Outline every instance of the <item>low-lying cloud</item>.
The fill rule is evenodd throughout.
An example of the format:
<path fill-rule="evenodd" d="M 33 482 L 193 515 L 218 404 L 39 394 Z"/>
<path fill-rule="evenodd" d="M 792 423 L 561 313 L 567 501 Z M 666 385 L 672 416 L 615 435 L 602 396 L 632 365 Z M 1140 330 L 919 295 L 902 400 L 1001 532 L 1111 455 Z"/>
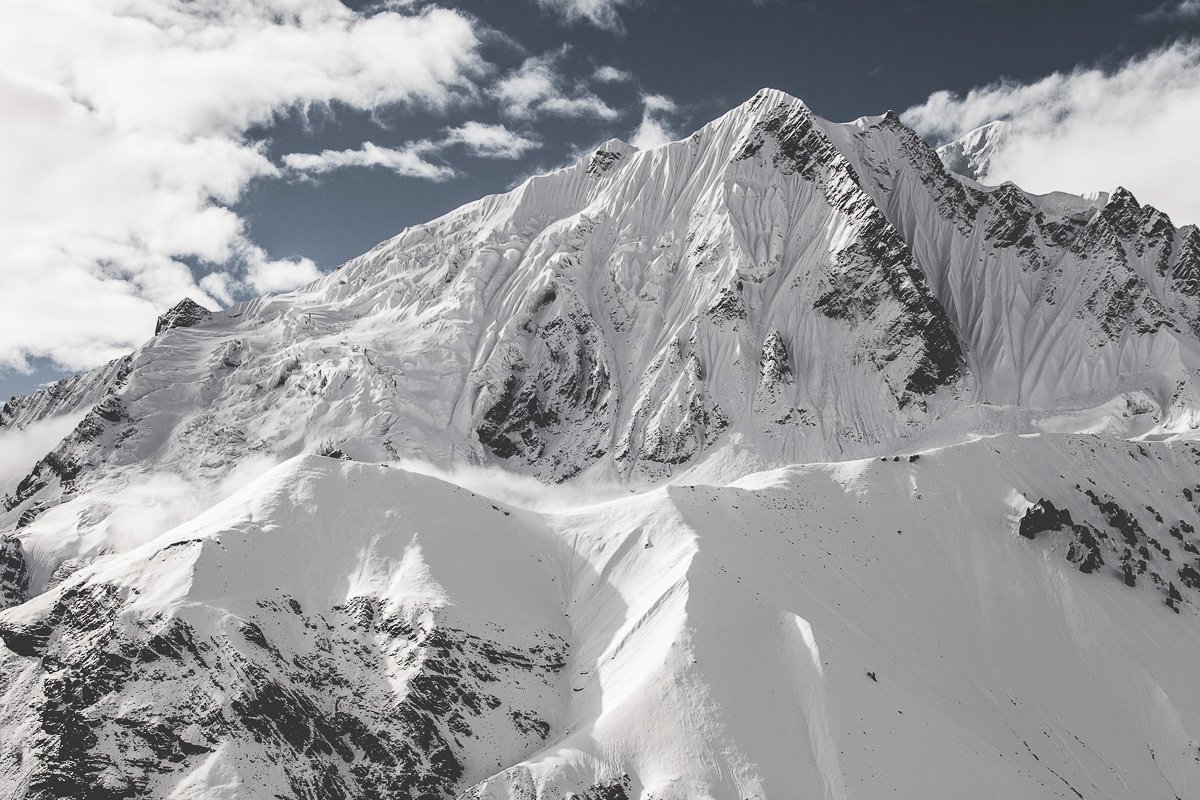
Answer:
<path fill-rule="evenodd" d="M 932 94 L 926 102 L 905 111 L 902 118 L 924 136 L 940 144 L 998 118 L 1012 123 L 1004 144 L 992 160 L 984 182 L 998 183 L 1008 179 L 1033 192 L 1065 191 L 1083 193 L 1126 186 L 1142 201 L 1168 212 L 1177 224 L 1200 223 L 1200 199 L 1187 176 L 1200 175 L 1200 152 L 1193 143 L 1200 126 L 1200 42 L 1180 42 L 1126 62 L 1114 69 L 1082 69 L 1050 75 L 1032 83 L 1004 81 L 977 88 L 963 95 L 943 91 Z"/>

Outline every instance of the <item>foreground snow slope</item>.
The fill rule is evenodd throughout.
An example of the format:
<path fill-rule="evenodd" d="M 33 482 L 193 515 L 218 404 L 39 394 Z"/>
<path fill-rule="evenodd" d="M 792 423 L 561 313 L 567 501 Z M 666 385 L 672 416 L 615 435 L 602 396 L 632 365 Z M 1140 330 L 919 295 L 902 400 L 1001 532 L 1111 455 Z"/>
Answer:
<path fill-rule="evenodd" d="M 291 460 L 194 520 L 133 551 L 100 559 L 32 601 L 2 613 L 0 797 L 436 797 L 517 798 L 590 797 L 1061 798 L 1195 797 L 1200 791 L 1200 701 L 1193 667 L 1200 655 L 1195 589 L 1179 579 L 1180 569 L 1197 563 L 1195 531 L 1199 451 L 1193 445 L 1129 444 L 1093 436 L 1000 436 L 908 458 L 817 464 L 751 475 L 732 486 L 679 485 L 557 513 L 522 510 L 442 481 L 393 468 L 312 457 Z M 1032 531 L 1030 505 L 1043 499 L 1068 512 L 1078 530 Z M 1100 558 L 1085 574 L 1079 551 L 1089 532 Z M 1123 558 L 1134 565 L 1133 587 L 1122 577 Z M 1168 583 L 1184 598 L 1168 607 Z"/>

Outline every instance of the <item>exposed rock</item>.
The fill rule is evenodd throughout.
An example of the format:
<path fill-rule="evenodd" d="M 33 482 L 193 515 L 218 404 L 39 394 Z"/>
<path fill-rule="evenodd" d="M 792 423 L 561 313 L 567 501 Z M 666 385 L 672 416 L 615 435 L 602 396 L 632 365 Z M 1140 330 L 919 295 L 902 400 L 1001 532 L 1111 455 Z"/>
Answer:
<path fill-rule="evenodd" d="M 169 329 L 193 327 L 212 318 L 212 312 L 197 303 L 189 298 L 185 298 L 162 315 L 158 317 L 155 330 L 155 336 Z"/>

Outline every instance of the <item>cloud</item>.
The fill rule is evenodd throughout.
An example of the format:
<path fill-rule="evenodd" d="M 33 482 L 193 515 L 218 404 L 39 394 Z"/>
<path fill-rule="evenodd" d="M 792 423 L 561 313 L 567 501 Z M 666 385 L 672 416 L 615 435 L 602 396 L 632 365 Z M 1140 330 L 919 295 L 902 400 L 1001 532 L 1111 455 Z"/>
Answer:
<path fill-rule="evenodd" d="M 627 5 L 630 0 L 537 0 L 539 5 L 558 14 L 569 23 L 585 22 L 604 29 L 619 31 L 623 28 L 618 12 L 619 7 Z"/>
<path fill-rule="evenodd" d="M 83 530 L 85 541 L 104 541 L 107 550 L 126 551 L 151 541 L 199 515 L 254 481 L 278 465 L 280 459 L 266 454 L 252 454 L 240 460 L 222 479 L 215 481 L 192 480 L 173 472 L 151 472 L 139 475 L 125 486 L 105 495 L 100 513 L 74 514 L 72 522 L 79 526 L 82 519 L 94 520 L 92 530 Z M 90 501 L 86 497 L 77 502 L 81 507 Z M 59 536 L 60 540 L 71 541 L 74 537 Z"/>
<path fill-rule="evenodd" d="M 0 493 L 6 493 L 15 487 L 16 483 L 26 476 L 39 460 L 54 448 L 64 438 L 71 433 L 82 419 L 86 411 L 70 415 L 49 418 L 31 424 L 23 428 L 10 428 L 0 431 Z"/>
<path fill-rule="evenodd" d="M 336 150 L 325 150 L 317 154 L 293 153 L 284 156 L 283 161 L 289 168 L 302 173 L 318 174 L 349 167 L 383 167 L 401 176 L 425 179 L 437 182 L 448 180 L 456 174 L 452 167 L 427 161 L 424 156 L 437 148 L 428 142 L 411 143 L 401 148 L 380 147 L 368 141 L 356 149 Z"/>
<path fill-rule="evenodd" d="M 1141 15 L 1140 19 L 1149 22 L 1192 20 L 1200 19 L 1200 0 L 1169 0 L 1148 13 Z"/>
<path fill-rule="evenodd" d="M 564 117 L 592 117 L 604 120 L 612 120 L 618 117 L 618 112 L 585 87 L 569 86 L 559 71 L 562 58 L 566 51 L 565 47 L 545 55 L 528 58 L 514 71 L 497 82 L 491 91 L 507 114 L 520 118 L 529 118 L 546 114 Z"/>
<path fill-rule="evenodd" d="M 632 82 L 634 78 L 633 74 L 628 71 L 619 69 L 610 65 L 604 65 L 597 68 L 593 74 L 593 79 L 602 83 L 615 83 Z"/>
<path fill-rule="evenodd" d="M 1200 129 L 1200 42 L 1181 42 L 1130 60 L 1111 70 L 1080 69 L 1067 73 L 1055 73 L 1033 83 L 1000 82 L 974 89 L 963 96 L 941 91 L 903 113 L 904 120 L 923 135 L 941 143 L 992 120 L 1003 119 L 1012 123 L 1004 145 L 993 157 L 985 182 L 994 183 L 1009 179 L 1028 190 L 1038 192 L 1062 190 L 1080 193 L 1126 186 L 1142 200 L 1167 212 L 1179 223 L 1200 223 L 1200 198 L 1186 177 L 1200 174 L 1200 151 L 1194 146 L 1195 132 Z"/>
<path fill-rule="evenodd" d="M 469 121 L 461 126 L 448 130 L 443 144 L 462 144 L 470 154 L 481 158 L 498 159 L 516 159 L 541 146 L 541 142 L 534 138 L 512 131 L 503 125 Z"/>
<path fill-rule="evenodd" d="M 653 148 L 669 142 L 675 138 L 664 118 L 677 110 L 676 104 L 669 98 L 662 95 L 648 94 L 642 96 L 643 112 L 641 122 L 631 138 L 630 144 L 640 149 Z"/>
<path fill-rule="evenodd" d="M 360 14 L 335 0 L 10 0 L 0 5 L 0 185 L 0 237 L 6 283 L 0 297 L 0 365 L 24 370 L 32 357 L 45 357 L 68 369 L 90 368 L 145 341 L 157 315 L 186 294 L 211 307 L 268 286 L 283 290 L 316 277 L 312 261 L 275 261 L 247 238 L 244 220 L 231 208 L 251 181 L 281 175 L 251 132 L 292 113 L 336 103 L 366 111 L 392 105 L 441 109 L 478 95 L 477 80 L 484 70 L 475 23 L 460 13 L 434 8 L 411 12 L 397 6 Z"/>
<path fill-rule="evenodd" d="M 357 149 L 325 150 L 319 153 L 291 153 L 283 156 L 282 161 L 290 170 L 308 175 L 325 173 L 343 168 L 385 168 L 401 176 L 440 182 L 453 178 L 459 173 L 448 165 L 429 160 L 452 146 L 461 145 L 471 154 L 477 157 L 493 159 L 515 159 L 542 145 L 535 139 L 515 132 L 502 125 L 469 121 L 460 126 L 447 129 L 444 136 L 437 140 L 424 139 L 409 142 L 400 147 L 387 147 L 365 142 Z"/>

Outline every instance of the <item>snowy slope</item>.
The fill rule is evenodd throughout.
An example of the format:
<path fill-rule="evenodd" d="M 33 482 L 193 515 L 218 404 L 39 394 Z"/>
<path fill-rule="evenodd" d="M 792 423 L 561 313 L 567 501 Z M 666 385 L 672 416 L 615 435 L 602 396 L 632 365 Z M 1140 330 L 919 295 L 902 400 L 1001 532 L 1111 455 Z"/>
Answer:
<path fill-rule="evenodd" d="M 361 796 L 602 797 L 1058 798 L 1191 797 L 1200 791 L 1200 711 L 1192 668 L 1200 651 L 1195 605 L 1200 585 L 1184 586 L 1178 570 L 1197 563 L 1195 532 L 1178 527 L 1199 513 L 1185 494 L 1196 486 L 1200 449 L 1177 445 L 1139 445 L 1085 436 L 1000 437 L 906 458 L 802 466 L 748 476 L 733 486 L 679 485 L 566 511 L 528 511 L 407 471 L 310 456 L 289 461 L 196 519 L 139 548 L 84 568 L 46 594 L 0 615 L 4 642 L 0 762 L 8 797 L 357 797 Z M 1102 564 L 1082 573 L 1078 531 L 1020 533 L 1032 503 L 1049 500 L 1096 540 Z M 1120 564 L 1129 551 L 1136 585 L 1126 587 Z M 1175 613 L 1166 603 L 1170 583 L 1182 594 Z"/>
<path fill-rule="evenodd" d="M 187 300 L 162 315 L 155 336 L 131 356 L 0 409 L 0 453 L 15 453 L 0 491 L 0 797 L 256 797 L 697 798 L 1188 797 L 1200 795 L 1200 699 L 1190 675 L 1200 651 L 1196 369 L 1200 366 L 1200 236 L 1119 189 L 1095 199 L 986 186 L 947 170 L 938 154 L 890 114 L 835 125 L 784 93 L 767 89 L 684 140 L 641 152 L 614 139 L 573 165 L 407 230 L 306 288 L 210 313 Z"/>

